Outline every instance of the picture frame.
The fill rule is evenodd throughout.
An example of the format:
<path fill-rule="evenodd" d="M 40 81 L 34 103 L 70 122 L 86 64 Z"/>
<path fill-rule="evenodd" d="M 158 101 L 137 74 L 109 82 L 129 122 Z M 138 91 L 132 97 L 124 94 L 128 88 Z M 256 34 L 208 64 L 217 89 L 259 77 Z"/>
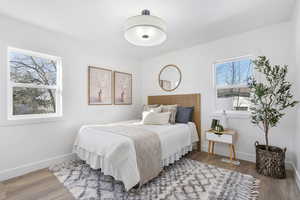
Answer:
<path fill-rule="evenodd" d="M 88 68 L 88 105 L 112 105 L 113 103 L 113 71 L 108 69 L 98 67 L 90 66 Z"/>
<path fill-rule="evenodd" d="M 114 104 L 117 105 L 132 105 L 132 74 L 122 72 L 114 71 Z"/>

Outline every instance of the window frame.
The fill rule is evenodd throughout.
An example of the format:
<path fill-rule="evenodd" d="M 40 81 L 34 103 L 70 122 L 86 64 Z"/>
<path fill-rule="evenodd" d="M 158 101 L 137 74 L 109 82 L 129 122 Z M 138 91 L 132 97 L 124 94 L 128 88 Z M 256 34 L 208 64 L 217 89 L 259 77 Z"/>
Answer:
<path fill-rule="evenodd" d="M 7 119 L 11 121 L 16 120 L 23 120 L 38 119 L 57 118 L 62 117 L 62 58 L 60 57 L 32 51 L 13 47 L 7 47 Z M 10 52 L 16 52 L 24 54 L 30 56 L 40 57 L 42 58 L 54 60 L 57 64 L 56 84 L 55 86 L 49 85 L 50 86 L 44 85 L 40 85 L 29 83 L 16 83 L 11 80 L 11 71 L 9 55 Z M 55 89 L 56 111 L 55 113 L 39 114 L 14 115 L 13 114 L 13 88 L 15 87 L 35 88 L 48 89 Z"/>
<path fill-rule="evenodd" d="M 216 65 L 219 64 L 223 63 L 239 61 L 239 60 L 248 59 L 253 60 L 254 58 L 254 56 L 250 54 L 242 56 L 241 56 L 224 59 L 214 61 L 212 66 L 213 70 L 213 79 L 214 99 L 214 116 L 218 116 L 222 114 L 223 110 L 217 110 L 217 102 L 218 98 L 217 95 L 217 91 L 218 89 L 235 88 L 248 88 L 247 84 L 232 85 L 218 86 L 217 85 Z M 231 117 L 244 118 L 248 118 L 250 115 L 250 111 L 227 110 L 225 110 L 228 116 Z M 253 65 L 252 66 L 252 76 L 256 76 Z"/>

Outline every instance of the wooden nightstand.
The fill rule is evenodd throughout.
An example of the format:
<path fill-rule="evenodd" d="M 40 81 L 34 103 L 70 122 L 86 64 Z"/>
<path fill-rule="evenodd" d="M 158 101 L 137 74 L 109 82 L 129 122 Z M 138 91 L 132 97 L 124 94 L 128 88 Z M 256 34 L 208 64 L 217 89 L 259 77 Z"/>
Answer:
<path fill-rule="evenodd" d="M 214 155 L 214 146 L 216 142 L 219 143 L 223 143 L 228 144 L 229 147 L 230 157 L 231 160 L 236 160 L 236 155 L 235 148 L 234 144 L 235 144 L 237 138 L 237 134 L 236 131 L 230 129 L 226 129 L 222 132 L 219 132 L 218 134 L 213 130 L 209 130 L 205 131 L 205 136 L 209 143 L 208 149 L 208 153 Z"/>

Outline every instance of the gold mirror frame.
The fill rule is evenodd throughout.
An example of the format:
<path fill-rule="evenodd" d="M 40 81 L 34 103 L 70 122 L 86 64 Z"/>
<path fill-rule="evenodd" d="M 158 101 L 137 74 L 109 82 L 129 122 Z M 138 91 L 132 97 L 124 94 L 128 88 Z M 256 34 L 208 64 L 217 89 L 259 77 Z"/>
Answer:
<path fill-rule="evenodd" d="M 182 74 L 178 66 L 173 64 L 169 64 L 165 66 L 160 70 L 160 72 L 158 76 L 158 83 L 161 89 L 163 89 L 165 91 L 170 92 L 176 90 L 179 86 L 181 82 L 182 78 Z M 162 87 L 160 83 L 161 79 L 160 81 L 160 77 L 162 73 L 167 67 L 172 67 L 176 68 L 176 69 L 179 73 L 179 81 L 177 85 L 177 86 L 172 89 L 169 90 Z"/>

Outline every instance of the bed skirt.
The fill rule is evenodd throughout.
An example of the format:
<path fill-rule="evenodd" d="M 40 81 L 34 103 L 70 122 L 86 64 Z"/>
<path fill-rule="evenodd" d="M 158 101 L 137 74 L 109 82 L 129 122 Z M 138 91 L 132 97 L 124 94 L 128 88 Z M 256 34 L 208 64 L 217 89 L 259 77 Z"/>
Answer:
<path fill-rule="evenodd" d="M 121 177 L 119 173 L 111 167 L 104 165 L 103 158 L 103 157 L 94 153 L 89 152 L 84 149 L 77 146 L 78 147 L 74 147 L 73 152 L 76 153 L 79 158 L 80 159 L 85 161 L 91 168 L 96 169 L 101 169 L 101 170 L 105 175 L 109 175 L 113 177 L 117 180 L 121 180 Z M 164 167 L 169 165 L 172 164 L 177 161 L 182 157 L 193 150 L 193 145 L 189 145 L 181 149 L 174 154 L 168 157 L 161 160 L 161 166 Z"/>
<path fill-rule="evenodd" d="M 174 163 L 174 162 L 179 160 L 180 158 L 193 150 L 193 145 L 188 145 L 190 146 L 187 146 L 183 148 L 174 154 L 168 157 L 169 158 L 164 158 L 161 162 L 161 166 L 164 167 Z"/>

